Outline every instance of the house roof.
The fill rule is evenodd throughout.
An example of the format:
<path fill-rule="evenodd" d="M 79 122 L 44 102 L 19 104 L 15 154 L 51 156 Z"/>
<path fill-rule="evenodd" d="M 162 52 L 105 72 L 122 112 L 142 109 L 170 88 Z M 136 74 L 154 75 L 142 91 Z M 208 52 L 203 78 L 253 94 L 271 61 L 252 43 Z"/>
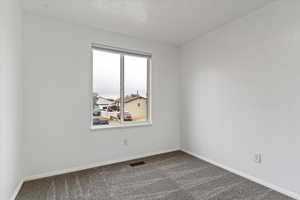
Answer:
<path fill-rule="evenodd" d="M 97 97 L 103 99 L 114 102 L 114 100 L 109 98 L 101 97 L 103 96 L 99 96 Z"/>
<path fill-rule="evenodd" d="M 128 103 L 132 101 L 134 101 L 140 99 L 147 99 L 145 98 L 140 96 L 138 97 L 132 97 L 126 98 L 124 99 L 124 103 Z"/>
<path fill-rule="evenodd" d="M 145 97 L 139 96 L 126 96 L 124 99 L 124 103 L 128 103 L 139 99 L 147 99 Z M 120 98 L 115 101 L 115 102 L 119 102 L 120 100 Z"/>

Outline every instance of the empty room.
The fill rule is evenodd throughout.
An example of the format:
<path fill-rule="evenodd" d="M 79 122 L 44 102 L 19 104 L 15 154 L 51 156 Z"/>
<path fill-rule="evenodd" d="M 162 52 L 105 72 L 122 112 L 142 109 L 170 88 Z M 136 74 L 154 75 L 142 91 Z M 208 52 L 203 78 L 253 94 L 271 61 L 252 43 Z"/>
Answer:
<path fill-rule="evenodd" d="M 300 0 L 75 0 L 0 0 L 0 200 L 300 200 L 300 94 Z"/>

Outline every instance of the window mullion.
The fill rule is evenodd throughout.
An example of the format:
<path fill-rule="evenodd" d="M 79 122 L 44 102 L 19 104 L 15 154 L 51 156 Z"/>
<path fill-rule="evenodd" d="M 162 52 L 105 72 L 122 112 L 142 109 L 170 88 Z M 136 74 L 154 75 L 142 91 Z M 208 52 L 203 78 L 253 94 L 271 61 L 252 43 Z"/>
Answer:
<path fill-rule="evenodd" d="M 122 124 L 124 121 L 124 56 L 122 53 L 120 56 L 121 61 L 120 59 L 120 118 Z"/>

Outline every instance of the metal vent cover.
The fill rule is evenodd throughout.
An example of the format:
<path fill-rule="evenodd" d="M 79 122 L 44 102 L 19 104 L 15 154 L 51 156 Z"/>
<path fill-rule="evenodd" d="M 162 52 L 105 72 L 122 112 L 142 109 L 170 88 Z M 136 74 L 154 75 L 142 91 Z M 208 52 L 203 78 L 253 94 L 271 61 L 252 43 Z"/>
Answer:
<path fill-rule="evenodd" d="M 139 162 L 135 162 L 128 164 L 132 167 L 134 167 L 146 164 L 144 161 L 137 161 Z"/>

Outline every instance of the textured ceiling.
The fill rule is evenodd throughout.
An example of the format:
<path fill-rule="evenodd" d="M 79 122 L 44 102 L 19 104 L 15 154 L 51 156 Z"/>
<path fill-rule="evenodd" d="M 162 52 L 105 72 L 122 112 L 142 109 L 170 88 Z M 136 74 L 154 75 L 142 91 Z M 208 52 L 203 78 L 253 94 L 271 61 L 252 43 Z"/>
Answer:
<path fill-rule="evenodd" d="M 225 23 L 247 14 L 253 10 L 261 7 L 274 0 L 22 0 L 25 11 L 41 15 L 51 16 L 75 23 L 85 24 L 106 30 L 120 33 L 136 37 L 165 42 L 176 45 L 180 45 Z"/>

